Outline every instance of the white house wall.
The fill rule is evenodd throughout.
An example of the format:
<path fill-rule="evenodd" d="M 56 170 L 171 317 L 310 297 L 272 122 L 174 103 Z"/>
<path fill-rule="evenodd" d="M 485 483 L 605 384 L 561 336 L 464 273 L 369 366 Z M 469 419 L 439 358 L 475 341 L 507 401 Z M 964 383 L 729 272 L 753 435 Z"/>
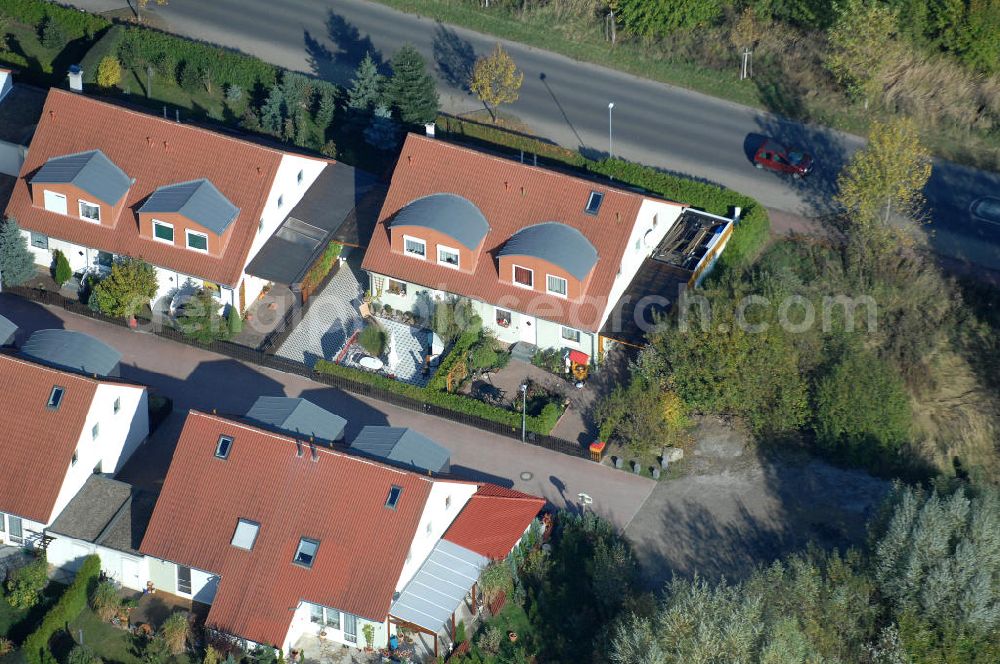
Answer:
<path fill-rule="evenodd" d="M 140 591 L 145 589 L 149 577 L 147 560 L 144 556 L 128 554 L 120 551 L 56 533 L 49 533 L 51 540 L 46 551 L 47 561 L 58 569 L 73 573 L 77 571 L 87 555 L 97 554 L 101 561 L 101 568 L 105 575 L 130 589 Z M 136 574 L 132 574 L 130 570 L 134 570 Z"/>
<path fill-rule="evenodd" d="M 304 194 L 328 164 L 326 161 L 289 154 L 283 154 L 263 210 L 260 224 L 247 258 L 247 264 L 254 258 L 263 245 L 274 233 L 291 210 L 301 199 Z M 303 176 L 302 181 L 298 183 L 298 175 L 301 170 Z M 281 206 L 277 204 L 281 198 Z"/>
<path fill-rule="evenodd" d="M 148 419 L 147 396 L 145 389 L 121 385 L 99 384 L 77 443 L 77 463 L 69 464 L 52 513 L 46 525 L 51 524 L 83 486 L 99 463 L 103 473 L 114 473 L 123 466 L 128 457 L 148 435 Z M 119 413 L 114 412 L 115 397 L 121 399 Z M 94 440 L 92 433 L 94 424 L 98 424 L 98 437 Z"/>
<path fill-rule="evenodd" d="M 3 527 L 0 533 L 0 543 L 18 546 L 36 547 L 40 546 L 42 537 L 44 533 L 45 524 L 22 518 L 22 536 L 23 542 L 19 543 L 12 540 L 11 535 L 10 520 L 12 516 L 19 516 L 0 512 L 0 523 Z"/>
<path fill-rule="evenodd" d="M 378 649 L 386 647 L 390 633 L 395 634 L 394 625 L 391 633 L 385 621 L 375 622 L 357 616 L 357 639 L 355 643 L 345 639 L 343 630 L 320 625 L 311 621 L 311 608 L 313 604 L 301 601 L 295 611 L 282 647 L 287 651 L 294 647 L 303 636 L 313 636 L 327 640 L 334 643 L 361 648 L 365 647 L 366 643 L 363 631 L 364 625 L 369 624 L 373 626 L 374 631 L 372 648 Z M 344 615 L 341 611 L 340 626 L 344 626 Z M 321 631 L 326 631 L 325 637 L 318 637 Z"/>
<path fill-rule="evenodd" d="M 430 554 L 434 547 L 477 489 L 475 484 L 452 482 L 441 482 L 435 481 L 428 496 L 410 548 L 407 560 L 396 583 L 395 591 L 401 591 L 413 577 Z M 404 493 L 400 500 L 407 499 Z"/>
<path fill-rule="evenodd" d="M 669 230 L 677 221 L 684 209 L 683 206 L 644 198 L 638 214 L 622 258 L 621 267 L 612 285 L 606 308 L 601 319 L 601 328 L 605 324 L 611 312 L 635 277 L 644 260 L 651 254 Z M 669 298 L 677 297 L 675 293 L 662 295 Z"/>
<path fill-rule="evenodd" d="M 191 593 L 180 592 L 177 587 L 177 564 L 152 557 L 147 557 L 147 561 L 149 578 L 157 589 L 182 597 L 189 598 L 204 604 L 211 604 L 214 600 L 218 587 L 220 576 L 191 567 Z"/>

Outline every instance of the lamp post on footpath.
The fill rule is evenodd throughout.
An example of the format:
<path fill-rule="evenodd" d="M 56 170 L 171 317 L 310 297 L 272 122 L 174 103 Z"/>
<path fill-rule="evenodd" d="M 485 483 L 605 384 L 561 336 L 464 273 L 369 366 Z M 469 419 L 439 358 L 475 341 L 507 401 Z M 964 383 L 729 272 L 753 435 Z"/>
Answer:
<path fill-rule="evenodd" d="M 609 157 L 612 158 L 614 157 L 613 143 L 612 122 L 612 112 L 615 106 L 614 102 L 608 102 L 609 120 Z"/>

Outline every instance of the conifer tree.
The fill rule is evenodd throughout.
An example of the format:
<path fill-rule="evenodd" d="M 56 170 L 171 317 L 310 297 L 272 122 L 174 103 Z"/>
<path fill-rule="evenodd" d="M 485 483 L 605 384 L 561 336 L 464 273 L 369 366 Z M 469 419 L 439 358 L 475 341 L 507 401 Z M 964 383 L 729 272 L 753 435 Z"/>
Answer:
<path fill-rule="evenodd" d="M 9 218 L 0 225 L 0 277 L 4 286 L 10 286 L 22 284 L 31 278 L 36 273 L 33 258 L 28 248 L 26 238 L 21 235 L 17 222 L 13 218 Z"/>
<path fill-rule="evenodd" d="M 439 100 L 433 77 L 428 72 L 424 58 L 411 45 L 405 45 L 393 56 L 392 65 L 393 74 L 389 84 L 389 98 L 399 114 L 400 119 L 407 124 L 421 124 L 435 121 L 439 108 Z"/>

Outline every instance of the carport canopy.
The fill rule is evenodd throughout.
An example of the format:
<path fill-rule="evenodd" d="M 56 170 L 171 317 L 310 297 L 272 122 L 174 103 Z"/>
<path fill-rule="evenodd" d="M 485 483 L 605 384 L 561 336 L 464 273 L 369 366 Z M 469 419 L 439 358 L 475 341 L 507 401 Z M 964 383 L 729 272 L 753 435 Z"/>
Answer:
<path fill-rule="evenodd" d="M 389 612 L 392 617 L 424 629 L 435 635 L 443 630 L 479 578 L 480 571 L 488 565 L 490 559 L 446 540 L 440 540 L 415 575 L 392 604 Z"/>

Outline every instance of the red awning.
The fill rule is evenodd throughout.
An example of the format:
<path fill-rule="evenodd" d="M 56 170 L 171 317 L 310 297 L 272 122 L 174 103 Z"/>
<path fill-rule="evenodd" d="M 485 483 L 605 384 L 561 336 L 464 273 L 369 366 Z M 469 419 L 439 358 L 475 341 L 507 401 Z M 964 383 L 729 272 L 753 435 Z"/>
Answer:
<path fill-rule="evenodd" d="M 589 365 L 589 356 L 581 351 L 575 350 L 569 350 L 569 358 L 571 362 L 582 365 Z"/>

